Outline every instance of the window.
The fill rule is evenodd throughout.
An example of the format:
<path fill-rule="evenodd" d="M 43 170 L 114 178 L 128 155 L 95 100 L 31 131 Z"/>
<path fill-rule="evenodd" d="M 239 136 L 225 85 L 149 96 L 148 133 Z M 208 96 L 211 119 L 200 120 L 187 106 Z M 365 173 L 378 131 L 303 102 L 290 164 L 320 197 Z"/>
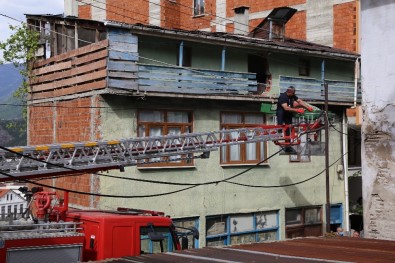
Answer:
<path fill-rule="evenodd" d="M 172 235 L 169 227 L 157 227 L 151 226 L 153 227 L 140 227 L 140 246 L 141 254 L 150 254 L 166 252 L 172 251 L 173 249 Z M 155 233 L 155 237 L 162 237 L 162 239 L 154 240 L 149 237 L 149 233 Z M 163 251 L 161 251 L 162 249 L 163 247 Z"/>
<path fill-rule="evenodd" d="M 23 204 L 20 204 L 20 214 L 23 214 L 24 213 L 23 208 Z"/>
<path fill-rule="evenodd" d="M 243 214 L 225 215 L 210 217 L 206 218 L 206 246 L 215 246 L 232 245 L 256 242 L 263 242 L 269 240 L 278 240 L 278 211 L 269 211 L 267 212 L 263 212 Z"/>
<path fill-rule="evenodd" d="M 335 205 L 331 205 L 330 212 L 330 225 L 331 231 L 336 232 L 337 228 L 338 227 L 342 225 L 343 217 L 342 204 L 337 204 Z"/>
<path fill-rule="evenodd" d="M 238 145 L 234 145 L 226 146 L 221 147 L 221 164 L 256 164 L 264 160 L 267 156 L 267 142 L 258 142 L 256 143 L 246 143 Z M 221 128 L 226 130 L 233 129 L 251 127 L 256 127 L 265 123 L 265 118 L 263 114 L 247 113 L 235 113 L 227 112 L 221 114 Z M 230 135 L 235 136 L 238 134 L 236 132 Z"/>
<path fill-rule="evenodd" d="M 190 229 L 194 227 L 197 229 L 199 229 L 199 222 L 198 218 L 184 218 L 182 219 L 173 219 L 173 222 L 176 228 L 176 231 L 179 232 L 186 232 L 190 231 L 187 229 Z M 195 238 L 191 235 L 188 235 L 188 249 L 194 248 L 198 248 L 199 247 L 199 243 L 197 239 L 193 239 Z M 181 244 L 181 239 L 180 242 Z"/>
<path fill-rule="evenodd" d="M 299 76 L 310 76 L 310 64 L 309 60 L 304 59 L 300 59 L 299 62 Z"/>
<path fill-rule="evenodd" d="M 192 133 L 192 112 L 186 111 L 151 110 L 140 110 L 138 113 L 138 137 L 148 137 L 164 135 L 177 135 L 185 133 Z M 138 161 L 141 169 L 143 162 L 145 167 L 155 167 L 178 166 L 193 166 L 193 161 L 188 157 L 192 157 L 192 155 L 179 155 L 167 157 L 157 157 Z M 155 145 L 160 149 L 161 145 Z M 177 144 L 177 140 L 173 143 Z"/>
<path fill-rule="evenodd" d="M 322 235 L 322 210 L 321 206 L 315 206 L 313 207 L 308 207 L 292 208 L 286 209 L 285 213 L 286 235 L 287 238 L 303 237 L 310 236 L 318 236 Z"/>
<path fill-rule="evenodd" d="M 348 163 L 349 167 L 354 167 L 352 168 L 360 167 L 361 165 L 361 131 L 362 130 L 358 129 L 349 128 L 347 131 L 348 137 L 347 135 L 348 147 Z"/>
<path fill-rule="evenodd" d="M 204 0 L 194 0 L 194 16 L 204 15 Z"/>

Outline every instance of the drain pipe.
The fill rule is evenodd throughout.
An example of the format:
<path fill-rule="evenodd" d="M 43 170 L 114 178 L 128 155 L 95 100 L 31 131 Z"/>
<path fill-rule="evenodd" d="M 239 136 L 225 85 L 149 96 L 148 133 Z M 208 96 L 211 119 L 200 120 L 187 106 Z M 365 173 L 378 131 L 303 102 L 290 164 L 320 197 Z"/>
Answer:
<path fill-rule="evenodd" d="M 344 183 L 345 203 L 344 209 L 345 221 L 344 219 L 345 226 L 345 230 L 349 233 L 350 229 L 349 218 L 349 194 L 348 173 L 348 163 L 347 159 L 348 155 L 347 142 L 347 130 L 346 115 L 344 111 L 343 110 L 342 127 L 342 147 L 343 176 Z"/>
<path fill-rule="evenodd" d="M 355 66 L 354 73 L 355 74 L 354 79 L 354 101 L 353 108 L 356 108 L 357 104 L 358 87 L 358 83 L 360 68 L 359 58 L 357 58 L 355 62 Z"/>

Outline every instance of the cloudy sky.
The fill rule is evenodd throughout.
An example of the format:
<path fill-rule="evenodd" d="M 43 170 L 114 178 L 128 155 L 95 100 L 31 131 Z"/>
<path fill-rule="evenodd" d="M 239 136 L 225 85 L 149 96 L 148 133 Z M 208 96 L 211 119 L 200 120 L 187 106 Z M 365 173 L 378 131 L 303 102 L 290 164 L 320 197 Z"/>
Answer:
<path fill-rule="evenodd" d="M 9 29 L 9 24 L 16 25 L 21 23 L 6 17 L 4 15 L 15 19 L 21 21 L 26 21 L 24 14 L 59 14 L 63 13 L 64 9 L 64 0 L 0 0 L 0 41 L 3 42 L 9 37 L 11 33 Z"/>

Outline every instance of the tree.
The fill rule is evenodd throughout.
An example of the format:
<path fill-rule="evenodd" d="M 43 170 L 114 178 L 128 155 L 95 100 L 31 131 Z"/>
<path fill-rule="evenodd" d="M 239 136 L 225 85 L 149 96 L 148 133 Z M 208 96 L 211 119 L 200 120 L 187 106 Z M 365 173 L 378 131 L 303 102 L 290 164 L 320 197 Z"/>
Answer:
<path fill-rule="evenodd" d="M 13 63 L 15 67 L 19 69 L 21 75 L 23 76 L 24 80 L 21 85 L 14 94 L 15 97 L 19 98 L 22 102 L 26 102 L 27 94 L 28 83 L 29 79 L 33 78 L 32 71 L 32 67 L 35 57 L 36 52 L 39 46 L 39 32 L 35 30 L 30 28 L 27 24 L 23 23 L 16 26 L 10 25 L 9 27 L 13 33 L 6 41 L 0 43 L 0 48 L 3 52 L 3 60 L 0 59 L 0 64 L 7 63 Z"/>
<path fill-rule="evenodd" d="M 23 23 L 22 24 L 15 26 L 10 25 L 9 27 L 13 33 L 6 41 L 0 43 L 0 48 L 3 52 L 3 59 L 0 58 L 0 64 L 8 63 L 12 63 L 19 71 L 23 79 L 22 83 L 14 93 L 13 95 L 24 105 L 26 104 L 29 81 L 34 77 L 32 73 L 32 68 L 35 58 L 36 51 L 38 50 L 39 44 L 39 32 L 30 28 L 27 24 Z M 19 142 L 26 144 L 26 130 L 27 124 L 25 120 L 24 122 L 9 121 L 6 125 L 6 129 L 15 131 L 19 130 L 19 134 L 17 134 L 16 138 L 20 138 Z M 23 117 L 26 120 L 27 114 L 27 108 L 24 106 L 22 112 Z"/>

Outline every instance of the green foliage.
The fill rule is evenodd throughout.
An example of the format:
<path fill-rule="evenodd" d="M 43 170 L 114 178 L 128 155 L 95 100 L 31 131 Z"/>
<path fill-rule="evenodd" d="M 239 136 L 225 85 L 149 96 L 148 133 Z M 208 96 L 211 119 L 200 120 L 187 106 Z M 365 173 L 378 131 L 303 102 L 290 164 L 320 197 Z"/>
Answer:
<path fill-rule="evenodd" d="M 22 104 L 26 104 L 29 80 L 33 78 L 32 72 L 32 68 L 35 58 L 36 51 L 38 50 L 39 44 L 39 32 L 29 27 L 27 24 L 23 23 L 15 27 L 11 25 L 9 27 L 13 33 L 6 41 L 0 43 L 0 48 L 3 52 L 3 60 L 0 59 L 0 64 L 11 63 L 18 69 L 23 79 L 21 84 L 13 94 Z M 5 135 L 9 135 L 9 141 L 2 142 L 3 144 L 26 143 L 26 129 L 27 109 L 25 106 L 22 111 L 24 119 L 22 122 L 12 122 L 10 121 L 6 124 L 2 124 L 0 127 L 3 134 L 3 139 L 5 139 Z"/>
<path fill-rule="evenodd" d="M 35 54 L 38 48 L 39 44 L 39 32 L 33 29 L 30 29 L 28 25 L 24 23 L 20 25 L 16 26 L 10 25 L 9 27 L 13 33 L 6 41 L 0 43 L 0 48 L 3 52 L 3 60 L 0 60 L 0 64 L 8 63 L 12 63 L 20 70 L 20 74 L 25 78 L 21 85 L 13 95 L 18 98 L 23 102 L 27 101 L 26 100 L 28 83 L 28 79 L 33 77 L 31 73 L 32 71 L 32 66 L 35 58 Z"/>

